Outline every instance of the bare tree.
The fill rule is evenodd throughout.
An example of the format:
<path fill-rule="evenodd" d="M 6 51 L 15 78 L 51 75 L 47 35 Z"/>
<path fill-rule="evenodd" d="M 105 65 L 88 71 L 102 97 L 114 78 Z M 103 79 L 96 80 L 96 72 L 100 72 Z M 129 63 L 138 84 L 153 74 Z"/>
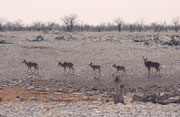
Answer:
<path fill-rule="evenodd" d="M 160 31 L 162 27 L 161 26 L 161 25 L 155 22 L 153 22 L 153 24 L 152 22 L 150 26 L 151 28 L 154 32 L 159 32 L 159 29 Z"/>
<path fill-rule="evenodd" d="M 39 32 L 42 28 L 42 26 L 43 24 L 39 21 L 35 22 L 34 22 L 31 27 L 32 27 L 33 30 L 38 30 Z"/>
<path fill-rule="evenodd" d="M 5 22 L 5 19 L 4 18 L 0 18 L 0 31 L 4 30 L 3 29 L 3 26 Z"/>
<path fill-rule="evenodd" d="M 49 31 L 52 31 L 54 28 L 56 24 L 52 22 L 48 22 L 47 25 Z"/>
<path fill-rule="evenodd" d="M 118 27 L 118 31 L 121 32 L 122 28 L 122 24 L 123 22 L 122 18 L 119 17 L 114 20 L 114 21 L 117 25 Z"/>
<path fill-rule="evenodd" d="M 137 28 L 138 32 L 141 32 L 143 28 L 144 22 L 143 18 L 142 20 L 141 18 L 137 23 Z"/>
<path fill-rule="evenodd" d="M 66 28 L 66 29 L 68 32 L 73 31 L 74 26 L 77 22 L 77 15 L 75 14 L 70 14 L 69 16 L 65 16 L 62 18 L 61 19 L 61 20 Z"/>
<path fill-rule="evenodd" d="M 179 26 L 179 20 L 180 18 L 178 17 L 174 18 L 173 17 L 174 28 L 175 32 L 178 32 L 179 28 L 178 24 Z"/>
<path fill-rule="evenodd" d="M 12 23 L 9 21 L 7 21 L 4 25 L 5 30 L 11 30 L 12 26 Z"/>
<path fill-rule="evenodd" d="M 105 23 L 101 23 L 101 24 L 96 26 L 98 32 L 105 31 L 106 29 L 107 28 Z"/>
<path fill-rule="evenodd" d="M 129 27 L 130 32 L 134 32 L 135 30 L 135 24 L 130 24 Z"/>
<path fill-rule="evenodd" d="M 17 24 L 16 26 L 15 22 L 7 21 L 4 25 L 4 29 L 9 30 L 17 30 Z"/>
<path fill-rule="evenodd" d="M 163 31 L 167 31 L 167 24 L 165 20 L 162 24 L 162 29 Z"/>
<path fill-rule="evenodd" d="M 22 30 L 24 24 L 23 23 L 21 19 L 17 19 L 19 20 L 15 21 L 15 24 L 17 28 L 17 30 Z"/>

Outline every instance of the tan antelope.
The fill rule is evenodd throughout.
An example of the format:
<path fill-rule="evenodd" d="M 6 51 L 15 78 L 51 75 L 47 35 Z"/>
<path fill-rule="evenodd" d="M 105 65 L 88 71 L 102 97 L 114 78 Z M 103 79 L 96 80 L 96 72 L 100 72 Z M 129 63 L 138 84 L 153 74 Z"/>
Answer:
<path fill-rule="evenodd" d="M 63 62 L 65 63 L 58 62 L 58 66 L 64 67 L 64 75 L 66 72 L 66 68 L 69 68 L 69 72 L 68 73 L 72 70 L 73 71 L 73 75 L 74 73 L 73 63 L 69 62 Z"/>
<path fill-rule="evenodd" d="M 148 61 L 147 56 L 145 59 L 142 55 L 143 61 L 144 59 L 144 64 L 148 69 L 148 75 L 150 75 L 150 70 L 151 68 L 155 68 L 156 70 L 156 76 L 158 71 L 160 76 L 160 63 L 156 62 Z"/>
<path fill-rule="evenodd" d="M 30 70 L 31 72 L 31 68 L 34 67 L 35 72 L 37 70 L 38 72 L 39 68 L 38 70 L 38 64 L 37 63 L 29 62 L 28 63 L 25 59 L 21 62 L 27 65 L 28 69 L 27 71 L 29 71 Z"/>
<path fill-rule="evenodd" d="M 117 70 L 117 72 L 122 71 L 123 71 L 123 74 L 124 72 L 127 76 L 127 74 L 126 70 L 124 66 L 120 66 L 115 64 L 111 67 L 115 67 Z"/>
<path fill-rule="evenodd" d="M 101 66 L 99 65 L 94 65 L 93 66 L 92 61 L 89 65 L 93 70 L 95 73 L 96 75 L 96 70 L 100 71 L 98 72 L 101 73 Z"/>

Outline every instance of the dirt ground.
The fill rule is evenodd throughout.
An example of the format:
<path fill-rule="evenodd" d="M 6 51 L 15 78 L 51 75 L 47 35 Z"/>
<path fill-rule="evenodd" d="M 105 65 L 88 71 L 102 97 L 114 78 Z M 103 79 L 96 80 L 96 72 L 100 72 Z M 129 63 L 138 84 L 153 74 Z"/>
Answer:
<path fill-rule="evenodd" d="M 101 79 L 107 86 L 111 87 L 113 82 L 112 74 L 116 74 L 116 69 L 111 66 L 114 64 L 125 66 L 128 76 L 121 74 L 122 83 L 128 83 L 127 87 L 142 87 L 154 85 L 173 85 L 180 84 L 180 79 L 179 75 L 180 69 L 180 46 L 175 46 L 163 45 L 159 43 L 155 43 L 152 39 L 154 34 L 153 32 L 136 32 L 132 33 L 126 32 L 75 32 L 71 33 L 59 32 L 48 32 L 50 33 L 40 32 L 20 31 L 18 32 L 0 32 L 0 40 L 5 40 L 9 43 L 5 44 L 0 44 L 0 75 L 1 87 L 6 88 L 12 87 L 13 88 L 21 88 L 25 91 L 29 86 L 20 83 L 16 85 L 11 86 L 7 85 L 7 81 L 26 80 L 30 80 L 37 81 L 36 85 L 41 85 L 46 88 L 49 88 L 49 90 L 58 89 L 62 85 L 70 88 L 86 88 L 90 89 L 95 88 L 101 88 L 95 81 L 93 78 L 94 74 L 91 69 L 88 65 L 91 63 L 101 65 Z M 147 69 L 144 65 L 143 61 L 142 56 L 148 57 L 149 60 L 158 62 L 162 65 L 161 74 L 156 76 L 155 68 L 151 70 L 151 75 L 152 76 L 148 77 Z M 29 61 L 38 63 L 39 69 L 39 74 L 27 73 L 27 66 L 21 62 L 25 59 Z M 64 70 L 61 66 L 57 66 L 59 61 L 62 62 L 71 62 L 74 64 L 75 74 L 64 74 Z M 167 41 L 167 37 L 169 40 L 172 35 L 180 35 L 180 33 L 168 32 L 162 32 L 160 35 L 160 40 Z M 134 42 L 135 39 L 142 40 L 150 40 L 150 44 L 148 46 L 142 42 Z M 44 37 L 44 41 L 30 41 L 36 39 L 37 35 L 41 35 Z M 57 37 L 62 37 L 61 40 L 54 39 Z"/>

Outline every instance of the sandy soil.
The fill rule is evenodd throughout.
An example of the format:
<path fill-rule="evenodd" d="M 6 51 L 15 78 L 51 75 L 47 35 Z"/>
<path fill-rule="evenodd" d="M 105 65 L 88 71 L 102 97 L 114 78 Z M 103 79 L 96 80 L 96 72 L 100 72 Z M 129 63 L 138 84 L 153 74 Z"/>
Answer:
<path fill-rule="evenodd" d="M 0 40 L 6 40 L 8 44 L 0 44 L 0 96 L 2 100 L 0 108 L 3 110 L 0 115 L 13 116 L 28 116 L 33 116 L 48 115 L 63 115 L 67 116 L 71 113 L 79 116 L 90 113 L 94 114 L 86 108 L 92 109 L 95 108 L 97 109 L 93 116 L 99 116 L 103 113 L 107 116 L 113 115 L 114 116 L 125 114 L 126 117 L 128 112 L 126 109 L 120 114 L 118 108 L 123 108 L 122 105 L 114 106 L 111 99 L 103 92 L 102 87 L 99 86 L 93 78 L 94 74 L 88 63 L 91 63 L 101 65 L 101 79 L 107 86 L 112 88 L 113 81 L 112 74 L 117 74 L 116 69 L 111 66 L 114 64 L 125 66 L 127 72 L 127 76 L 121 73 L 120 77 L 123 83 L 127 83 L 126 89 L 130 89 L 157 85 L 158 86 L 179 86 L 180 82 L 179 74 L 180 70 L 180 46 L 175 46 L 163 45 L 153 40 L 153 32 L 132 33 L 126 32 L 80 32 L 69 33 L 59 32 L 51 32 L 47 33 L 39 32 L 28 32 L 24 31 L 22 32 L 0 32 Z M 156 104 L 157 108 L 162 108 L 160 112 L 154 111 L 149 111 L 152 109 L 146 108 L 148 104 L 136 104 L 131 105 L 130 111 L 132 111 L 129 116 L 134 115 L 138 115 L 142 105 L 145 110 L 140 114 L 149 116 L 154 115 L 160 115 L 165 116 L 174 113 L 172 112 L 166 113 L 166 110 L 171 107 L 178 110 L 179 106 L 173 105 L 162 107 Z M 155 68 L 151 70 L 151 75 L 149 78 L 143 61 L 142 56 L 147 56 L 149 60 L 161 63 L 162 68 L 161 70 L 161 74 L 156 76 Z M 73 75 L 68 73 L 64 75 L 64 69 L 56 64 L 59 62 L 71 62 L 74 64 L 75 74 Z M 29 61 L 38 63 L 39 69 L 39 74 L 27 72 L 27 66 L 21 62 L 25 59 Z M 180 33 L 168 32 L 164 32 L 160 34 L 160 40 L 165 42 L 171 40 L 171 36 L 176 35 L 180 36 Z M 33 41 L 38 35 L 42 35 L 45 40 L 43 41 Z M 57 111 L 56 108 L 65 103 L 65 105 L 69 104 L 71 102 L 71 106 L 62 106 L 63 111 Z M 147 45 L 142 42 L 134 42 L 134 40 L 147 40 L 149 44 Z M 12 112 L 10 111 L 15 107 L 12 105 L 17 105 L 17 109 Z M 47 107 L 56 106 L 54 109 L 45 109 Z M 61 37 L 64 36 L 61 40 L 54 39 L 57 37 Z M 108 106 L 104 111 L 104 105 L 110 105 Z M 105 110 L 116 107 L 110 111 Z M 179 115 L 178 111 L 175 111 L 176 115 Z M 82 102 L 84 106 L 79 106 Z M 9 106 L 9 108 L 4 108 L 4 106 Z M 28 113 L 30 109 L 33 113 Z M 153 108 L 155 105 L 150 104 Z M 22 109 L 22 106 L 27 109 Z M 29 107 L 25 104 L 28 103 Z M 56 104 L 53 104 L 55 100 Z M 80 107 L 80 110 L 76 109 Z M 151 113 L 150 115 L 146 113 Z"/>

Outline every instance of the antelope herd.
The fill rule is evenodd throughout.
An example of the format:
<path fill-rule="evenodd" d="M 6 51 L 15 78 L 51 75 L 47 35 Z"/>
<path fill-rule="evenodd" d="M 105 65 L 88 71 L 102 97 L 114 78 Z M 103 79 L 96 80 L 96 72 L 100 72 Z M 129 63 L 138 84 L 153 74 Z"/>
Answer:
<path fill-rule="evenodd" d="M 156 70 L 156 76 L 159 71 L 159 76 L 160 74 L 160 66 L 161 64 L 157 62 L 148 61 L 147 56 L 145 59 L 142 55 L 142 59 L 143 57 L 145 67 L 149 68 L 148 69 L 148 74 L 150 77 L 150 72 L 151 68 L 155 68 Z M 74 73 L 74 69 L 73 65 L 74 67 L 73 63 L 69 62 L 63 62 L 65 63 L 59 62 L 58 61 L 58 66 L 60 66 L 64 68 L 64 74 L 66 74 L 66 68 L 69 68 L 69 72 L 68 72 L 69 74 L 71 70 L 73 75 Z M 27 62 L 25 59 L 21 62 L 24 63 L 26 66 L 27 64 L 28 69 L 26 70 L 29 71 L 29 69 L 32 73 L 31 69 L 32 70 L 31 68 L 34 68 L 34 73 L 36 70 L 38 74 L 39 67 L 38 69 L 38 64 L 33 62 Z M 100 65 L 96 65 L 91 62 L 88 66 L 90 66 L 95 74 L 96 74 L 96 73 L 98 69 L 98 73 L 101 74 L 101 67 Z M 112 67 L 116 68 L 116 69 L 119 74 L 119 71 L 122 71 L 124 75 L 125 74 L 127 77 L 127 73 L 126 70 L 124 66 L 121 66 L 114 64 L 113 63 Z"/>

